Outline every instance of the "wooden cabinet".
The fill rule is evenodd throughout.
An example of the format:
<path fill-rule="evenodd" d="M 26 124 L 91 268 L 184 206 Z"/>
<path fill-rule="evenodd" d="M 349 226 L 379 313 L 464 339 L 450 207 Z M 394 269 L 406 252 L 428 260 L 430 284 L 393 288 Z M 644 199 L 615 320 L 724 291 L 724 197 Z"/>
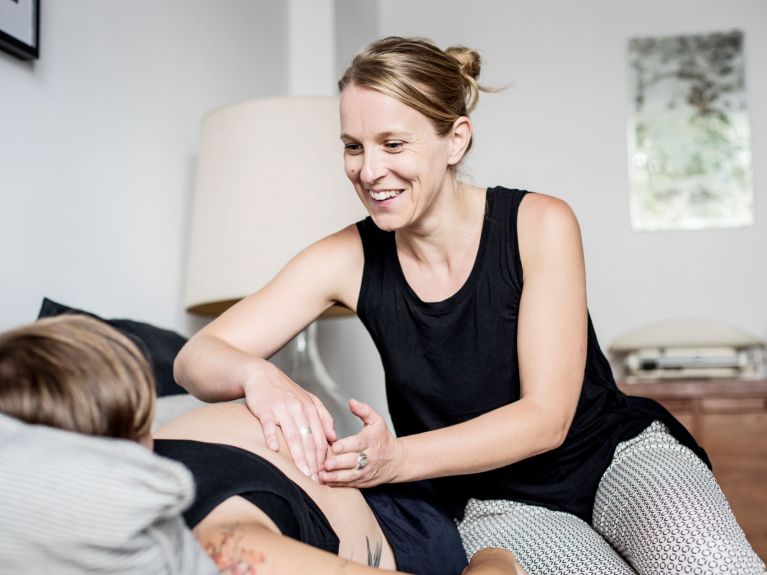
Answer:
<path fill-rule="evenodd" d="M 711 459 L 714 473 L 728 499 L 735 514 L 749 541 L 761 558 L 767 562 L 767 380 L 744 381 L 740 380 L 665 380 L 639 383 L 619 383 L 619 387 L 627 394 L 652 398 L 660 402 L 682 422 L 706 451 Z"/>

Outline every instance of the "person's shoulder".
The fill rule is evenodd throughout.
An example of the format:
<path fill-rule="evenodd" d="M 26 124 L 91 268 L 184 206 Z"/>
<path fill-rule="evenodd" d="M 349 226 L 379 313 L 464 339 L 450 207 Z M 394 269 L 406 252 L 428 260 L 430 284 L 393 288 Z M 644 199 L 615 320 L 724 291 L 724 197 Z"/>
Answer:
<path fill-rule="evenodd" d="M 350 224 L 342 229 L 324 237 L 309 246 L 305 251 L 310 252 L 316 255 L 328 256 L 336 253 L 345 252 L 359 248 L 360 240 L 360 236 L 356 224 Z"/>
<path fill-rule="evenodd" d="M 364 257 L 359 233 L 356 224 L 351 224 L 340 230 L 324 237 L 308 247 L 299 255 L 299 259 L 311 261 L 327 270 L 334 269 L 342 269 L 355 268 L 361 266 Z"/>
<path fill-rule="evenodd" d="M 578 225 L 577 218 L 571 206 L 563 199 L 553 196 L 540 193 L 526 193 L 520 205 L 519 212 L 519 225 L 542 234 L 550 232 L 554 229 L 577 229 Z"/>
<path fill-rule="evenodd" d="M 567 202 L 557 197 L 536 193 L 528 193 L 520 206 L 517 231 L 523 267 L 530 271 L 537 262 L 550 262 L 552 255 L 569 259 L 579 256 L 581 248 L 581 235 L 579 225 L 574 212 Z"/>

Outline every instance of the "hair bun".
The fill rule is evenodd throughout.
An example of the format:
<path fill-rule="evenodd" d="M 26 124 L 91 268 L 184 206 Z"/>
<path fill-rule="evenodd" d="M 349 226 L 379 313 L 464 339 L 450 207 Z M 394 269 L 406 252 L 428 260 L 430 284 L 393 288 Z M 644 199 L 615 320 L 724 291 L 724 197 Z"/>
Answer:
<path fill-rule="evenodd" d="M 481 68 L 481 59 L 479 53 L 474 49 L 459 45 L 448 47 L 445 52 L 458 61 L 462 74 L 476 81 L 479 77 Z"/>
<path fill-rule="evenodd" d="M 464 99 L 467 113 L 473 111 L 477 104 L 480 91 L 484 89 L 478 84 L 478 79 L 481 67 L 481 61 L 479 53 L 475 50 L 464 46 L 450 46 L 444 52 L 458 62 L 460 69 L 461 75 L 464 81 Z"/>

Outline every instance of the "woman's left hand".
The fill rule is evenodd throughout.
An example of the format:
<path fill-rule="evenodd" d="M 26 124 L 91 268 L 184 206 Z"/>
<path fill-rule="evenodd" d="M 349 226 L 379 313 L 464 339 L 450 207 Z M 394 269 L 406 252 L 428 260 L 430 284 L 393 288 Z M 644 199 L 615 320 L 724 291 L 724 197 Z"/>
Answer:
<path fill-rule="evenodd" d="M 367 404 L 351 399 L 349 405 L 351 412 L 361 420 L 364 425 L 363 429 L 358 433 L 335 442 L 328 452 L 323 469 L 319 475 L 321 482 L 327 485 L 362 488 L 391 482 L 396 479 L 398 466 L 401 455 L 401 446 L 396 437 L 391 434 L 383 417 Z"/>

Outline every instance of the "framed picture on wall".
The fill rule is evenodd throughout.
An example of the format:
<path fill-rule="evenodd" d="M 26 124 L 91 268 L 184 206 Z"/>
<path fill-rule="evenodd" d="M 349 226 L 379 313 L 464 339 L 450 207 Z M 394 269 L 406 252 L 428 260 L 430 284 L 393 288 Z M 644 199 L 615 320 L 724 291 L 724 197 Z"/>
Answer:
<path fill-rule="evenodd" d="M 633 228 L 640 231 L 687 230 L 747 227 L 754 223 L 754 197 L 751 173 L 750 125 L 746 101 L 744 51 L 744 34 L 738 30 L 672 36 L 632 38 L 629 43 L 630 70 L 629 169 L 631 189 L 631 219 Z"/>
<path fill-rule="evenodd" d="M 0 0 L 0 49 L 4 50 L 19 58 L 26 60 L 39 58 L 39 36 L 40 0 Z"/>

